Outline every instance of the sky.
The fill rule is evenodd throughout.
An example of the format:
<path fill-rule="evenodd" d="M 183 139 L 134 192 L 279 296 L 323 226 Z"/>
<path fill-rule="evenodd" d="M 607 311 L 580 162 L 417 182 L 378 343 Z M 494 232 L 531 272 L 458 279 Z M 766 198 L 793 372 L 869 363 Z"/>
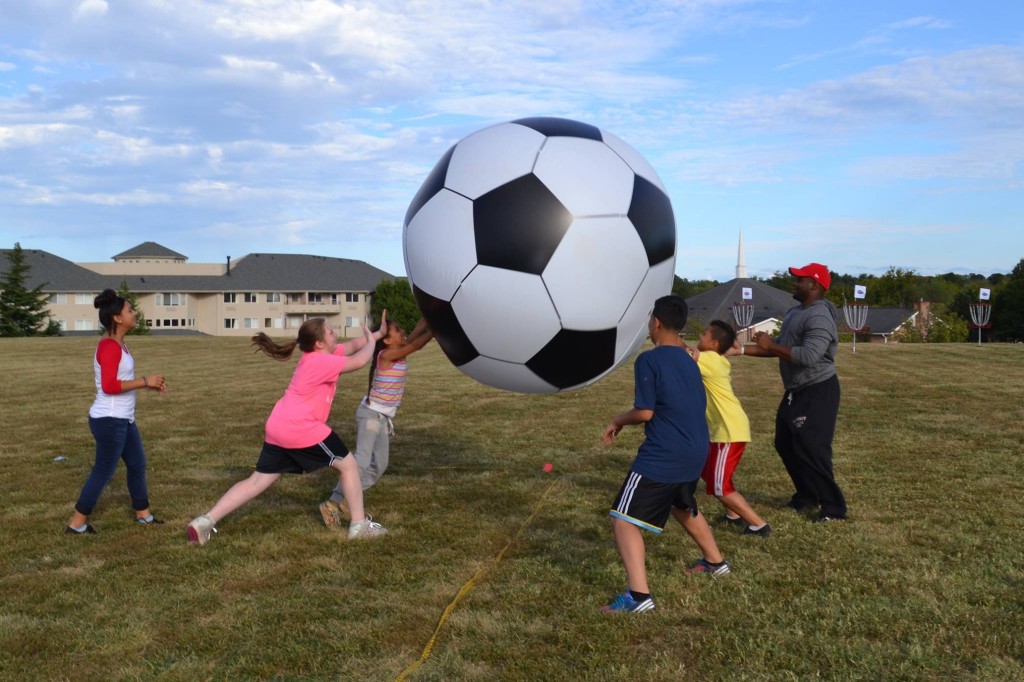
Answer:
<path fill-rule="evenodd" d="M 0 0 L 0 248 L 38 248 L 77 262 L 103 261 L 144 241 L 155 241 L 201 264 L 257 253 L 299 253 L 358 259 L 403 276 L 402 225 L 407 207 L 434 164 L 456 141 L 486 126 L 526 116 L 559 116 L 590 123 L 619 136 L 647 158 L 669 191 L 678 230 L 676 272 L 681 278 L 726 280 L 734 278 L 740 230 L 749 274 L 763 276 L 814 260 L 844 274 L 882 274 L 892 266 L 924 273 L 1008 273 L 1024 256 L 1024 3 L 1007 0 L 652 0 L 396 1 L 286 0 Z"/>

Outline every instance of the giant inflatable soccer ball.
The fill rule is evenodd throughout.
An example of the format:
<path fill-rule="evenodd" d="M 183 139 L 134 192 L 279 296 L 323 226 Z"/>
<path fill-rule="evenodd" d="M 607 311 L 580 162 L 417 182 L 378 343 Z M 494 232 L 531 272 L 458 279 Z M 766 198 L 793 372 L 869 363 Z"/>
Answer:
<path fill-rule="evenodd" d="M 528 118 L 492 126 L 469 135 L 449 150 L 432 170 L 409 207 L 404 224 L 403 242 L 406 270 L 416 301 L 448 359 L 465 374 L 484 384 L 511 391 L 550 393 L 579 388 L 599 379 L 633 354 L 647 337 L 647 324 L 655 299 L 672 291 L 676 237 L 672 207 L 663 185 L 650 164 L 624 141 L 591 125 L 560 118 Z"/>

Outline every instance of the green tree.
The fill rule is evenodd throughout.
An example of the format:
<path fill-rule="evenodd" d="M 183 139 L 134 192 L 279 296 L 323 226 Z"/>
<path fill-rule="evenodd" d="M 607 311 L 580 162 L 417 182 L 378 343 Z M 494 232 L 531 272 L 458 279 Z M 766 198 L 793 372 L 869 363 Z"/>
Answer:
<path fill-rule="evenodd" d="M 129 335 L 147 335 L 151 333 L 151 330 L 143 312 L 140 307 L 136 296 L 129 288 L 126 280 L 122 280 L 117 295 L 126 300 L 136 312 L 137 325 L 134 329 L 128 332 Z"/>
<path fill-rule="evenodd" d="M 0 282 L 0 336 L 9 337 L 16 337 L 46 335 L 53 336 L 60 335 L 61 331 L 57 322 L 51 319 L 46 307 L 46 297 L 42 292 L 45 282 L 30 290 L 26 286 L 31 268 L 19 243 L 15 243 L 14 248 L 6 253 L 9 265 Z"/>
<path fill-rule="evenodd" d="M 885 274 L 877 278 L 868 292 L 867 302 L 873 305 L 903 308 L 911 308 L 916 300 L 923 297 L 920 277 L 915 270 L 891 266 Z"/>
<path fill-rule="evenodd" d="M 960 343 L 969 339 L 969 329 L 966 319 L 947 309 L 942 303 L 933 305 L 928 319 L 921 329 L 912 319 L 905 322 L 895 335 L 899 341 L 907 343 Z"/>
<path fill-rule="evenodd" d="M 372 296 L 371 317 L 378 321 L 382 310 L 386 309 L 388 319 L 398 322 L 404 330 L 411 331 L 420 318 L 421 314 L 413 296 L 408 280 L 404 278 L 397 278 L 393 281 L 383 279 L 377 286 Z"/>
<path fill-rule="evenodd" d="M 1024 259 L 1021 259 L 1010 274 L 1001 281 L 1001 285 L 995 293 L 992 303 L 992 310 L 993 336 L 996 340 L 1017 342 L 1024 341 Z"/>
<path fill-rule="evenodd" d="M 717 280 L 697 280 L 691 281 L 676 275 L 673 282 L 672 293 L 686 299 L 703 292 L 712 289 L 720 284 Z"/>

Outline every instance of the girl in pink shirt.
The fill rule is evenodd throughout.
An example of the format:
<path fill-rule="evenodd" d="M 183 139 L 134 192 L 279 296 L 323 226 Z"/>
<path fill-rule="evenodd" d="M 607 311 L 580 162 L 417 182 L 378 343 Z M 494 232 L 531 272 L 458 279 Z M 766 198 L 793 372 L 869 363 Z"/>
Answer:
<path fill-rule="evenodd" d="M 254 473 L 230 488 L 207 513 L 192 520 L 187 529 L 188 541 L 201 545 L 207 543 L 219 521 L 266 490 L 284 473 L 308 473 L 329 466 L 339 471 L 339 483 L 349 501 L 352 514 L 348 538 L 371 538 L 386 534 L 386 529 L 366 516 L 364 512 L 358 465 L 346 446 L 327 423 L 339 376 L 362 368 L 371 359 L 374 345 L 380 333 L 372 333 L 363 325 L 364 337 L 338 345 L 336 331 L 324 318 L 314 318 L 302 323 L 297 339 L 281 345 L 260 332 L 252 338 L 253 345 L 270 357 L 281 360 L 289 359 L 297 346 L 303 352 L 288 387 L 273 409 L 266 423 L 264 443 Z M 382 315 L 382 330 L 387 328 Z"/>

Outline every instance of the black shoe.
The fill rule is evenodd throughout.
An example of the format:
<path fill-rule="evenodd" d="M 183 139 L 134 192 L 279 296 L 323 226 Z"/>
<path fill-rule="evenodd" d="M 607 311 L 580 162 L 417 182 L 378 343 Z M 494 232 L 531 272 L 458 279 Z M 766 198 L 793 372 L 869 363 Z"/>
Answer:
<path fill-rule="evenodd" d="M 798 513 L 806 512 L 815 509 L 817 505 L 798 502 L 794 500 L 789 500 L 784 506 Z"/>
<path fill-rule="evenodd" d="M 76 535 L 97 534 L 97 532 L 91 525 L 87 524 L 84 530 L 78 531 L 74 529 L 69 526 L 65 528 L 65 534 Z"/>
<path fill-rule="evenodd" d="M 825 523 L 840 522 L 846 520 L 846 516 L 832 516 L 824 514 L 820 514 L 813 522 L 819 524 Z"/>
<path fill-rule="evenodd" d="M 731 517 L 726 514 L 724 514 L 715 521 L 721 525 L 745 526 L 746 522 L 741 518 L 738 517 L 734 518 Z"/>
<path fill-rule="evenodd" d="M 754 535 L 766 538 L 770 536 L 772 531 L 770 525 L 766 522 L 762 527 L 756 530 L 748 526 L 744 529 L 743 534 L 746 535 Z"/>
<path fill-rule="evenodd" d="M 152 516 L 148 521 L 146 518 L 137 517 L 136 520 L 137 523 L 143 525 L 161 525 L 165 522 L 161 519 Z"/>

